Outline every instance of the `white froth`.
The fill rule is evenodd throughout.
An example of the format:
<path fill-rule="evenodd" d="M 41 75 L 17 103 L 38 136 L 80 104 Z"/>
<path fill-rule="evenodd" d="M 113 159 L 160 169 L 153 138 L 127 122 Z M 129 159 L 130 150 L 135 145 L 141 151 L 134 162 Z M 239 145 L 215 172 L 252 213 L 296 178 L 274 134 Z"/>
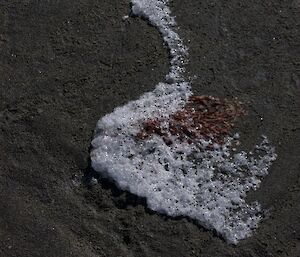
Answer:
<path fill-rule="evenodd" d="M 171 58 L 170 63 L 170 71 L 166 78 L 168 82 L 177 82 L 183 79 L 182 75 L 184 71 L 182 65 L 184 61 L 187 54 L 187 50 L 178 34 L 174 30 L 176 23 L 174 17 L 170 16 L 171 12 L 167 4 L 168 1 L 160 0 L 132 0 L 132 14 L 142 17 L 146 19 L 154 26 L 159 29 L 160 32 L 163 37 L 165 43 L 167 44 Z"/>
<path fill-rule="evenodd" d="M 166 78 L 166 82 L 158 84 L 153 92 L 146 93 L 137 100 L 115 109 L 113 113 L 104 116 L 97 124 L 91 155 L 93 168 L 104 176 L 111 178 L 120 188 L 145 198 L 150 209 L 172 216 L 188 216 L 196 220 L 206 228 L 215 230 L 231 243 L 236 243 L 241 239 L 249 237 L 261 218 L 260 213 L 260 207 L 259 203 L 246 204 L 245 197 L 247 192 L 258 187 L 263 176 L 267 175 L 269 166 L 276 157 L 274 150 L 269 144 L 266 137 L 251 153 L 242 152 L 233 154 L 232 148 L 237 142 L 236 138 L 227 138 L 225 145 L 215 145 L 214 149 L 207 149 L 208 142 L 200 139 L 191 144 L 186 143 L 171 135 L 173 141 L 173 145 L 167 145 L 159 135 L 153 135 L 143 140 L 137 140 L 135 136 L 141 129 L 143 121 L 160 117 L 167 118 L 173 113 L 183 108 L 191 94 L 189 82 L 185 82 L 183 75 L 184 71 L 183 64 L 187 55 L 187 50 L 176 31 L 174 18 L 170 15 L 170 11 L 165 0 L 132 0 L 132 14 L 145 18 L 154 26 L 158 28 L 170 50 L 170 71 Z"/>

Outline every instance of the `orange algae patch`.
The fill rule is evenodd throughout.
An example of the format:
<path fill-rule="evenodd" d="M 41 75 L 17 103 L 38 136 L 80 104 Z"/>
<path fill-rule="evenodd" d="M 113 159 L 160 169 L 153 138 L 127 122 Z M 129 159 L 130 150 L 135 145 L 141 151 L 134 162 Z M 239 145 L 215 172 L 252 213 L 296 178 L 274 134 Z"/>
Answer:
<path fill-rule="evenodd" d="M 224 138 L 229 135 L 230 132 L 234 126 L 236 119 L 245 113 L 240 102 L 236 99 L 232 100 L 222 99 L 210 96 L 191 96 L 183 109 L 171 115 L 168 121 L 168 129 L 164 128 L 167 126 L 162 126 L 163 122 L 165 124 L 166 120 L 160 119 L 150 119 L 143 122 L 141 131 L 135 136 L 139 139 L 145 139 L 151 135 L 156 134 L 162 137 L 167 144 L 172 144 L 169 134 L 177 137 L 181 140 L 191 143 L 198 139 L 212 140 L 210 141 L 221 144 L 224 142 Z"/>

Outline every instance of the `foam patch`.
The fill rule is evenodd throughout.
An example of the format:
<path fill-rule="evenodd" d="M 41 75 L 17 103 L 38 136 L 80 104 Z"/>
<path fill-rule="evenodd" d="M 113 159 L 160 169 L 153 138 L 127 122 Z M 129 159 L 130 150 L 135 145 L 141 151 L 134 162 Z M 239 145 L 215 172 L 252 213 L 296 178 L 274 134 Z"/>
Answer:
<path fill-rule="evenodd" d="M 134 194 L 146 198 L 148 207 L 152 210 L 172 216 L 187 216 L 197 221 L 204 227 L 215 230 L 229 242 L 235 244 L 240 240 L 250 236 L 261 219 L 261 206 L 256 202 L 249 204 L 245 202 L 246 193 L 250 190 L 255 190 L 260 184 L 261 178 L 268 174 L 268 170 L 271 164 L 276 158 L 275 150 L 269 143 L 266 137 L 250 153 L 233 151 L 238 143 L 238 134 L 226 138 L 224 143 L 218 144 L 208 139 L 198 138 L 189 143 L 170 133 L 168 137 L 172 139 L 172 144 L 167 144 L 160 135 L 153 134 L 142 140 L 137 140 L 137 135 L 142 129 L 142 124 L 149 119 L 156 119 L 167 120 L 173 114 L 183 109 L 192 93 L 190 89 L 190 83 L 185 81 L 183 64 L 187 57 L 187 50 L 176 31 L 175 22 L 167 5 L 167 1 L 159 0 L 132 0 L 132 11 L 134 15 L 147 19 L 153 26 L 157 27 L 170 51 L 170 71 L 166 77 L 166 82 L 159 83 L 153 92 L 149 92 L 143 95 L 137 100 L 118 108 L 98 121 L 92 145 L 93 149 L 91 153 L 92 167 L 103 176 L 112 179 L 120 189 L 127 190 Z M 161 125 L 167 132 L 169 124 L 166 122 Z"/>

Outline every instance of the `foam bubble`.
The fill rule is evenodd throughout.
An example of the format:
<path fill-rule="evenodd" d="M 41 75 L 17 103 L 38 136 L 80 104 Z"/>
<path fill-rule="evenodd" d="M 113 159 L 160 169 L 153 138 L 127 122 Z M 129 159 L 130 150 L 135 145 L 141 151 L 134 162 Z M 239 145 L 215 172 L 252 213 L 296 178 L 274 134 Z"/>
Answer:
<path fill-rule="evenodd" d="M 98 121 L 92 145 L 93 149 L 91 153 L 92 167 L 101 174 L 113 180 L 116 184 L 120 188 L 147 199 L 147 204 L 150 209 L 172 216 L 188 216 L 196 220 L 204 227 L 215 230 L 229 242 L 234 243 L 251 235 L 261 218 L 261 206 L 256 202 L 249 204 L 245 202 L 246 193 L 250 190 L 258 187 L 263 176 L 267 175 L 271 162 L 277 157 L 273 149 L 265 136 L 262 141 L 251 153 L 242 152 L 235 153 L 231 150 L 238 142 L 238 135 L 226 138 L 225 143 L 221 145 L 215 143 L 213 148 L 209 146 L 213 143 L 208 140 L 198 139 L 191 143 L 183 142 L 179 137 L 169 134 L 168 137 L 172 139 L 173 144 L 168 144 L 158 135 L 154 134 L 142 140 L 138 140 L 136 136 L 142 128 L 143 122 L 150 119 L 160 118 L 167 120 L 170 115 L 182 109 L 191 95 L 190 84 L 184 80 L 184 69 L 182 64 L 187 56 L 187 50 L 176 31 L 174 18 L 170 15 L 170 11 L 165 0 L 132 0 L 132 14 L 145 18 L 154 26 L 158 28 L 170 50 L 170 71 L 166 78 L 166 82 L 159 83 L 153 92 L 149 92 L 143 95 L 137 100 L 118 108 Z M 164 129 L 168 130 L 167 122 Z"/>

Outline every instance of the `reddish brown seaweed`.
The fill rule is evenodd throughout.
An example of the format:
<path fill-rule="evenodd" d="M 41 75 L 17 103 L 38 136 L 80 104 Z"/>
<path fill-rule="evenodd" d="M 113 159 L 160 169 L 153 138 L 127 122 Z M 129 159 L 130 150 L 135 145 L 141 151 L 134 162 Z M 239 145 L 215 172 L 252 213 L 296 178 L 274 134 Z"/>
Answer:
<path fill-rule="evenodd" d="M 155 119 L 157 120 L 150 119 L 144 122 L 141 130 L 137 135 L 137 139 L 144 139 L 153 134 L 156 134 L 162 136 L 166 143 L 171 144 L 172 142 L 168 136 L 169 134 L 177 136 L 181 140 L 185 140 L 190 143 L 191 143 L 197 139 L 203 138 L 207 140 L 210 139 L 214 142 L 222 144 L 226 136 L 228 136 L 237 118 L 244 114 L 244 111 L 241 105 L 241 103 L 236 100 L 230 101 L 226 99 L 222 100 L 216 97 L 208 96 L 191 96 L 183 109 L 170 116 L 169 121 L 169 131 L 166 131 L 161 125 L 164 120 Z"/>

